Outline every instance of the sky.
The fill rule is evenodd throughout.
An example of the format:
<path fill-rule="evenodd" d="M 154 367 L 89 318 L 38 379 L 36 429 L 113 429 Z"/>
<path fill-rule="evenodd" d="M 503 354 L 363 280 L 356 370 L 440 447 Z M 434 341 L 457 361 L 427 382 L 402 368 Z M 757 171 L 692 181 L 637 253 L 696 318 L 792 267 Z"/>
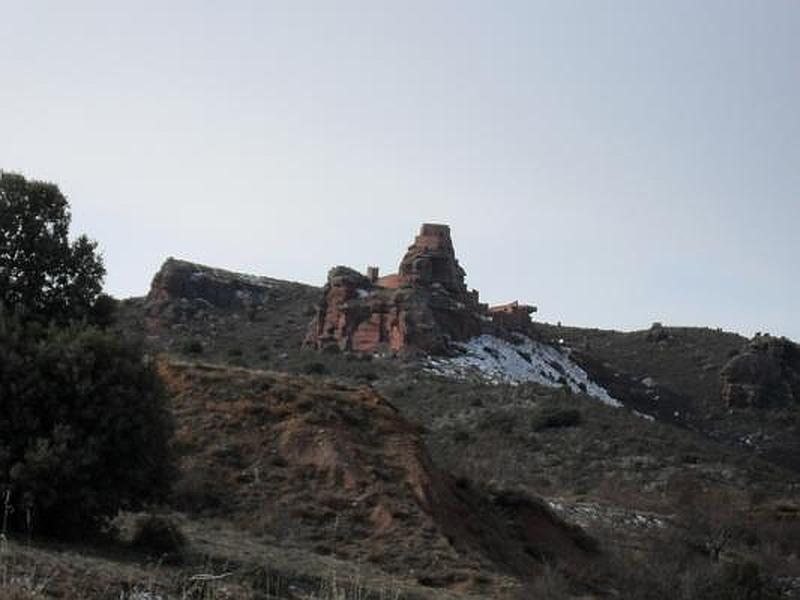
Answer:
<path fill-rule="evenodd" d="M 645 328 L 654 323 L 719 327 L 752 336 L 757 330 L 800 340 L 800 235 L 800 2 L 739 0 L 363 1 L 81 1 L 0 0 L 0 169 L 57 183 L 72 205 L 74 231 L 97 239 L 108 269 L 107 290 L 118 297 L 144 295 L 161 263 L 170 255 L 222 268 L 322 285 L 331 265 L 377 266 L 392 273 L 422 222 L 448 222 L 468 282 L 491 304 L 518 299 L 538 306 L 541 321 L 624 330 Z"/>

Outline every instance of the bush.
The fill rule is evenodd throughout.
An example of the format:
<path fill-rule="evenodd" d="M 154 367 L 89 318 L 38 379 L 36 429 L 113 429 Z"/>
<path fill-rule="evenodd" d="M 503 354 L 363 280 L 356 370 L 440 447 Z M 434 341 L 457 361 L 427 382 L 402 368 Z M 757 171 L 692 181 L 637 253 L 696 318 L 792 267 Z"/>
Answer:
<path fill-rule="evenodd" d="M 198 340 L 194 339 L 190 339 L 185 341 L 182 346 L 182 351 L 184 354 L 195 355 L 201 355 L 204 351 L 204 347 L 202 343 Z"/>
<path fill-rule="evenodd" d="M 709 600 L 778 600 L 783 595 L 767 578 L 762 575 L 759 565 L 753 562 L 736 562 L 722 565 L 718 571 L 698 588 L 697 597 Z"/>
<path fill-rule="evenodd" d="M 60 329 L 18 319 L 0 312 L 0 494 L 9 494 L 12 507 L 8 525 L 12 529 L 74 537 L 98 529 L 121 509 L 135 509 L 165 496 L 172 471 L 168 448 L 172 425 L 161 383 L 153 365 L 145 360 L 141 346 L 90 326 L 74 325 Z"/>
<path fill-rule="evenodd" d="M 133 537 L 131 543 L 135 548 L 157 555 L 176 555 L 187 545 L 186 537 L 174 521 L 166 517 L 155 515 L 147 515 L 138 519 L 135 523 Z"/>
<path fill-rule="evenodd" d="M 552 409 L 546 410 L 534 416 L 532 424 L 534 431 L 541 431 L 546 429 L 555 428 L 572 427 L 580 425 L 582 418 L 580 411 L 577 409 Z"/>
<path fill-rule="evenodd" d="M 98 529 L 121 508 L 136 508 L 164 497 L 172 474 L 168 446 L 172 426 L 163 391 L 153 365 L 145 360 L 142 346 L 101 330 L 113 324 L 116 302 L 101 291 L 105 270 L 95 242 L 82 235 L 71 243 L 69 237 L 70 214 L 67 201 L 55 185 L 27 180 L 19 175 L 0 173 L 0 496 L 10 503 L 7 526 L 12 529 L 75 536 Z"/>
<path fill-rule="evenodd" d="M 324 363 L 318 362 L 311 362 L 304 365 L 303 369 L 303 373 L 310 375 L 323 375 L 328 373 L 328 369 Z"/>

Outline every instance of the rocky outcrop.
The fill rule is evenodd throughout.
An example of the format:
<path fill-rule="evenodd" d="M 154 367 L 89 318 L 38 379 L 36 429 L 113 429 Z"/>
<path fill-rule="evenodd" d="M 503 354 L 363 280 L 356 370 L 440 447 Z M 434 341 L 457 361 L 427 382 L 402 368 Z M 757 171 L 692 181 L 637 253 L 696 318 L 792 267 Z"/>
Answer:
<path fill-rule="evenodd" d="M 722 401 L 730 408 L 776 408 L 800 404 L 800 347 L 785 338 L 776 338 L 769 336 L 755 336 L 740 353 L 732 358 L 720 372 Z"/>
<path fill-rule="evenodd" d="M 332 349 L 362 353 L 441 354 L 453 349 L 451 342 L 465 341 L 484 333 L 501 334 L 513 331 L 525 331 L 535 307 L 515 303 L 491 308 L 480 302 L 478 292 L 467 288 L 464 271 L 457 260 L 448 225 L 424 224 L 400 262 L 397 273 L 380 277 L 377 267 L 368 267 L 366 276 L 343 265 L 331 269 L 320 300 L 320 289 L 302 284 L 226 271 L 172 258 L 168 259 L 154 278 L 143 308 L 145 329 L 150 336 L 179 331 L 187 337 L 201 338 L 207 347 L 220 346 L 213 341 L 239 329 L 240 323 L 272 323 L 274 314 L 292 302 L 301 303 L 294 312 L 302 312 L 302 319 L 287 318 L 283 324 L 275 322 L 270 334 L 285 330 L 291 324 L 293 331 L 279 346 L 297 348 L 301 338 L 305 347 L 321 350 Z M 304 325 L 312 310 L 314 317 L 308 329 Z"/>
<path fill-rule="evenodd" d="M 242 274 L 209 267 L 169 257 L 154 278 L 148 297 L 149 304 L 155 304 L 182 299 L 191 301 L 198 300 L 222 309 L 238 309 L 263 303 L 276 281 L 268 278 Z"/>
<path fill-rule="evenodd" d="M 146 329 L 151 335 L 167 329 L 190 328 L 201 337 L 207 337 L 215 328 L 220 333 L 235 329 L 239 321 L 250 323 L 271 321 L 273 312 L 292 313 L 291 318 L 282 320 L 295 320 L 295 313 L 304 313 L 307 307 L 318 302 L 319 289 L 297 283 L 233 272 L 176 259 L 168 258 L 154 278 L 149 293 L 143 302 L 144 322 Z M 303 339 L 304 331 L 298 338 Z"/>
<path fill-rule="evenodd" d="M 481 334 L 485 323 L 490 321 L 487 305 L 480 304 L 477 291 L 469 290 L 465 283 L 465 273 L 457 261 L 448 225 L 425 224 L 401 261 L 398 273 L 378 278 L 376 269 L 370 268 L 368 277 L 346 267 L 336 267 L 330 271 L 321 302 L 308 333 L 305 345 L 318 349 L 335 349 L 358 352 L 441 353 L 446 351 L 451 340 L 462 341 Z"/>
<path fill-rule="evenodd" d="M 379 352 L 410 353 L 421 351 L 437 353 L 445 351 L 450 340 L 464 340 L 481 333 L 481 320 L 478 312 L 461 301 L 441 286 L 408 285 L 396 288 L 387 288 L 372 284 L 368 278 L 349 268 L 339 266 L 330 271 L 321 302 L 306 339 L 306 345 L 320 350 L 331 349 L 358 352 Z"/>
<path fill-rule="evenodd" d="M 459 264 L 456 258 L 449 227 L 445 225 L 435 224 L 423 224 L 419 233 L 401 261 L 398 272 L 400 285 L 419 285 L 423 286 L 437 284 L 454 295 L 466 298 L 468 293 L 465 283 L 465 272 Z"/>

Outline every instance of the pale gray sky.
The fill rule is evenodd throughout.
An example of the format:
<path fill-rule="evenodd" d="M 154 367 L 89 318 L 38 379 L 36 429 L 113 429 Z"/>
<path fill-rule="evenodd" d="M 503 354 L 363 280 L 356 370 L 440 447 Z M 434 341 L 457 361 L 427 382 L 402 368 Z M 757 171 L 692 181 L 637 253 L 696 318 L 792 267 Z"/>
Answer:
<path fill-rule="evenodd" d="M 621 329 L 648 327 L 656 319 L 666 324 L 719 326 L 749 334 L 759 330 L 800 339 L 798 256 L 800 215 L 800 3 L 795 0 L 580 1 L 336 1 L 0 1 L 0 168 L 58 183 L 73 205 L 74 229 L 99 240 L 109 269 L 107 288 L 116 296 L 143 295 L 160 263 L 170 255 L 232 269 L 321 284 L 329 266 L 379 264 L 384 272 L 393 271 L 421 221 L 448 222 L 469 282 L 490 302 L 518 299 L 538 304 L 542 320 Z"/>

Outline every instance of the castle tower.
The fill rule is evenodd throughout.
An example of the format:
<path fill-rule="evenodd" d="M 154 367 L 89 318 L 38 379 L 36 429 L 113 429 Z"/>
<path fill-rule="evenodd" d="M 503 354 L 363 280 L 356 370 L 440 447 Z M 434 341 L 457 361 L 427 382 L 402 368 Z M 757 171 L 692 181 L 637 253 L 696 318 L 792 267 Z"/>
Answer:
<path fill-rule="evenodd" d="M 399 275 L 402 280 L 409 283 L 427 285 L 437 283 L 454 293 L 466 295 L 467 291 L 464 281 L 465 273 L 457 261 L 451 238 L 449 225 L 424 223 L 418 234 L 399 265 Z"/>

